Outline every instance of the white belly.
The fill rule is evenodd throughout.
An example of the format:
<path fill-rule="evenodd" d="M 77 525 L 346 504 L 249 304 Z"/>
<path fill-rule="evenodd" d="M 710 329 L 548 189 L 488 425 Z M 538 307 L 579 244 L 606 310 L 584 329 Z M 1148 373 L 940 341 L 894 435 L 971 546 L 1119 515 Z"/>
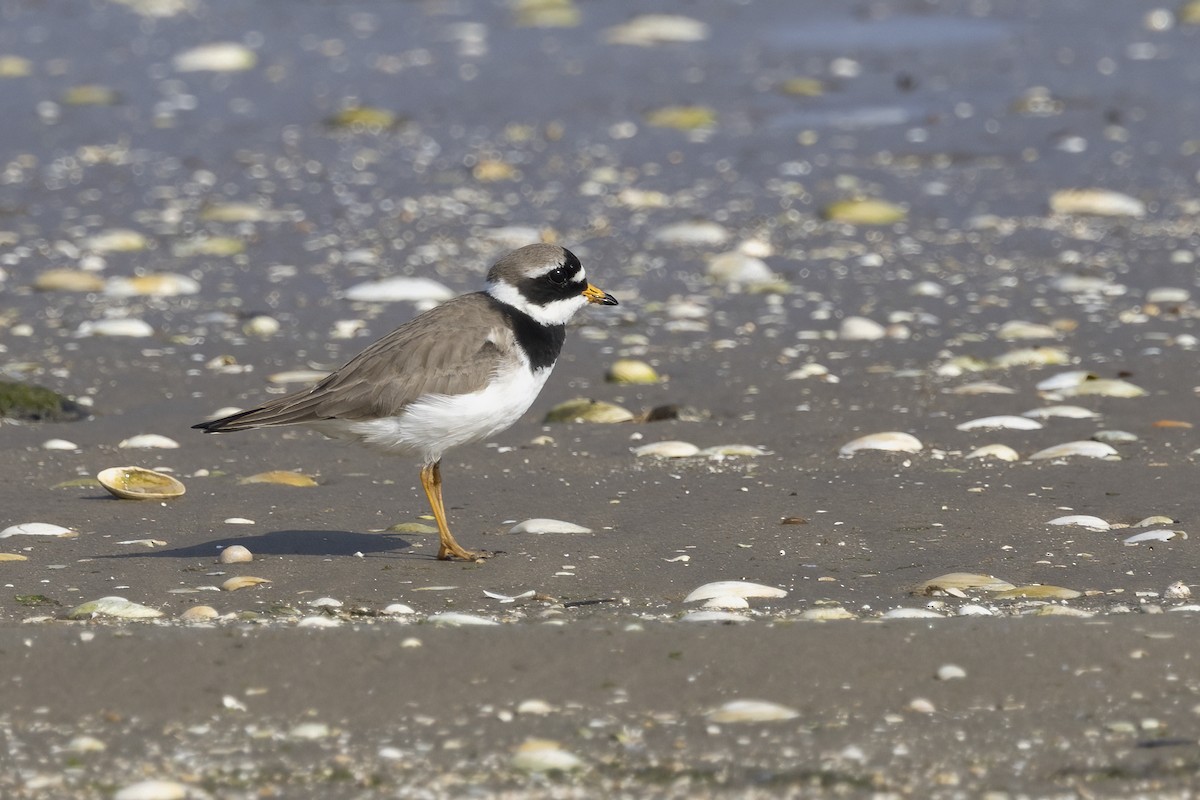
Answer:
<path fill-rule="evenodd" d="M 527 411 L 549 377 L 552 367 L 532 372 L 524 365 L 477 392 L 460 395 L 434 395 L 409 405 L 400 416 L 361 421 L 327 420 L 310 426 L 331 437 L 355 440 L 367 446 L 395 454 L 418 454 L 425 464 L 439 461 L 446 449 L 487 438 L 508 428 Z"/>

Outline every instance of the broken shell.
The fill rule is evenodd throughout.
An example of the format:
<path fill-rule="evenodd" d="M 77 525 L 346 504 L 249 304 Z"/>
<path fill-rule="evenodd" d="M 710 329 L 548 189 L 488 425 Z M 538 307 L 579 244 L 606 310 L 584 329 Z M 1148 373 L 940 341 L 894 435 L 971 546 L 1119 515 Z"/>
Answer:
<path fill-rule="evenodd" d="M 606 380 L 611 383 L 624 384 L 654 384 L 660 381 L 659 375 L 649 363 L 635 359 L 620 359 L 611 365 L 606 374 Z"/>
<path fill-rule="evenodd" d="M 232 545 L 222 549 L 218 558 L 219 563 L 224 564 L 244 563 L 253 561 L 253 554 L 245 547 L 241 545 Z"/>
<path fill-rule="evenodd" d="M 1183 539 L 1187 539 L 1186 532 L 1164 529 L 1155 529 L 1157 530 L 1146 531 L 1133 535 L 1123 539 L 1123 544 L 1131 546 L 1146 542 L 1161 542 L 1170 541 L 1178 536 Z"/>
<path fill-rule="evenodd" d="M 733 700 L 707 712 L 706 716 L 709 721 L 719 723 L 763 722 L 791 720 L 799 716 L 799 712 L 794 709 L 773 702 L 756 700 Z"/>
<path fill-rule="evenodd" d="M 110 467 L 98 473 L 97 479 L 104 488 L 118 498 L 140 500 L 163 500 L 182 496 L 186 490 L 184 485 L 174 477 L 163 473 L 135 466 Z"/>
<path fill-rule="evenodd" d="M 0 562 L 9 562 L 24 561 L 28 560 L 28 557 L 20 554 L 6 553 L 0 552 Z"/>
<path fill-rule="evenodd" d="M 1041 423 L 1031 418 L 1022 416 L 1001 415 L 975 419 L 957 425 L 956 429 L 960 431 L 985 430 L 998 430 L 1002 429 L 1015 430 L 1037 430 L 1043 427 Z"/>
<path fill-rule="evenodd" d="M 1063 526 L 1077 526 L 1102 531 L 1109 530 L 1111 527 L 1110 523 L 1098 517 L 1089 515 L 1070 515 L 1056 518 L 1051 520 L 1046 523 L 1048 525 Z"/>
<path fill-rule="evenodd" d="M 237 576 L 226 580 L 221 585 L 222 591 L 234 591 L 266 583 L 270 583 L 270 580 L 258 577 L 248 576 Z"/>
<path fill-rule="evenodd" d="M 1043 460 L 1073 457 L 1100 458 L 1115 460 L 1119 459 L 1119 454 L 1114 448 L 1107 444 L 1095 441 L 1086 440 L 1068 442 L 1046 448 L 1029 456 L 1029 460 Z"/>
<path fill-rule="evenodd" d="M 1146 212 L 1145 203 L 1128 195 L 1109 190 L 1094 188 L 1083 189 L 1066 189 L 1057 191 L 1052 194 L 1049 201 L 1051 211 L 1056 214 L 1094 215 L 1107 216 L 1126 216 L 1143 217 Z"/>
<path fill-rule="evenodd" d="M 894 451 L 912 453 L 920 452 L 923 448 L 923 444 L 916 437 L 904 432 L 881 432 L 860 437 L 840 447 L 839 453 L 844 456 L 850 456 L 862 450 L 873 450 Z"/>
<path fill-rule="evenodd" d="M 183 800 L 194 795 L 188 785 L 174 781 L 164 780 L 145 780 L 123 787 L 113 795 L 113 800 Z"/>
<path fill-rule="evenodd" d="M 0 532 L 0 539 L 7 538 L 17 535 L 31 535 L 61 537 L 69 537 L 77 535 L 76 531 L 56 524 L 36 522 L 30 522 L 9 526 Z"/>
<path fill-rule="evenodd" d="M 84 241 L 84 248 L 97 253 L 130 252 L 138 252 L 146 249 L 148 242 L 144 235 L 135 230 L 118 228 L 102 231 L 90 237 Z"/>
<path fill-rule="evenodd" d="M 719 610 L 699 610 L 686 613 L 679 620 L 683 622 L 693 622 L 704 623 L 708 622 L 741 624 L 750 621 L 749 617 L 731 611 Z"/>
<path fill-rule="evenodd" d="M 572 534 L 581 534 L 592 533 L 591 529 L 568 522 L 552 519 L 532 518 L 519 523 L 510 528 L 508 532 L 512 534 L 528 533 L 537 534 L 555 534 L 559 533 Z"/>
<path fill-rule="evenodd" d="M 994 443 L 977 448 L 968 453 L 965 457 L 968 459 L 985 458 L 992 458 L 1004 461 L 1015 462 L 1020 460 L 1020 456 L 1018 452 L 1010 446 L 1002 444 Z"/>
<path fill-rule="evenodd" d="M 700 449 L 692 443 L 675 440 L 664 441 L 652 443 L 633 448 L 633 452 L 637 457 L 677 458 L 684 458 L 696 456 L 700 453 Z"/>
<path fill-rule="evenodd" d="M 615 404 L 583 398 L 576 398 L 557 405 L 548 411 L 544 419 L 546 423 L 565 422 L 619 423 L 632 421 L 635 417 L 629 410 Z"/>
<path fill-rule="evenodd" d="M 65 616 L 69 619 L 88 619 L 98 616 L 108 616 L 125 619 L 145 619 L 161 617 L 163 612 L 156 609 L 133 602 L 121 597 L 111 596 L 84 603 L 70 610 Z"/>
<path fill-rule="evenodd" d="M 686 603 L 708 600 L 717 597 L 762 598 L 781 598 L 787 596 L 787 591 L 775 587 L 744 581 L 718 581 L 705 584 L 695 589 L 682 601 Z"/>
<path fill-rule="evenodd" d="M 319 484 L 311 477 L 301 473 L 283 470 L 276 470 L 260 473 L 239 479 L 239 485 L 263 483 L 299 487 L 313 487 Z"/>

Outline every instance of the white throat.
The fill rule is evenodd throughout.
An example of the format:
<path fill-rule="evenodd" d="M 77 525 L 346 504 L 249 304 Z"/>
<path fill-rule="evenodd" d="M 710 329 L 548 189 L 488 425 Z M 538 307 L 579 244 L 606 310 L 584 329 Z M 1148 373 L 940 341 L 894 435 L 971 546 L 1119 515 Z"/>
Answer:
<path fill-rule="evenodd" d="M 555 301 L 545 305 L 538 305 L 530 302 L 512 285 L 500 282 L 489 282 L 485 288 L 485 292 L 498 301 L 526 314 L 540 324 L 548 326 L 566 325 L 580 309 L 587 305 L 588 301 L 582 294 Z"/>

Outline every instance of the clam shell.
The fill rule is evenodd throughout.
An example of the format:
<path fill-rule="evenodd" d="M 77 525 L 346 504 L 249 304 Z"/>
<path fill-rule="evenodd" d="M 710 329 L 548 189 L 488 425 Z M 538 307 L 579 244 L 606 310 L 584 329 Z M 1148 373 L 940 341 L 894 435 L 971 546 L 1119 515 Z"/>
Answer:
<path fill-rule="evenodd" d="M 181 496 L 187 491 L 181 482 L 170 475 L 135 466 L 113 467 L 103 470 L 97 475 L 97 479 L 105 489 L 115 496 L 124 499 L 147 500 L 164 500 Z"/>
<path fill-rule="evenodd" d="M 905 432 L 896 432 L 892 431 L 865 435 L 854 440 L 842 446 L 838 452 L 843 456 L 850 456 L 861 450 L 880 450 L 913 453 L 920 452 L 923 448 L 922 443 L 915 437 Z"/>

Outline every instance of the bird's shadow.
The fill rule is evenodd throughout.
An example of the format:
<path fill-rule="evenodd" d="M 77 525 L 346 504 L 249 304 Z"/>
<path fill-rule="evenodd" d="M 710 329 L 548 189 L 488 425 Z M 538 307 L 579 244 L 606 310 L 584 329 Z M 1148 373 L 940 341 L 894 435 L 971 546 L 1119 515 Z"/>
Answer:
<path fill-rule="evenodd" d="M 148 549 L 135 552 L 107 554 L 101 557 L 116 559 L 145 558 L 194 558 L 213 559 L 225 548 L 232 545 L 243 545 L 256 556 L 347 556 L 381 554 L 402 558 L 428 559 L 433 555 L 403 552 L 411 547 L 411 543 L 395 534 L 383 533 L 372 534 L 338 530 L 280 530 L 262 533 L 218 538 L 201 543 L 181 547 Z"/>

